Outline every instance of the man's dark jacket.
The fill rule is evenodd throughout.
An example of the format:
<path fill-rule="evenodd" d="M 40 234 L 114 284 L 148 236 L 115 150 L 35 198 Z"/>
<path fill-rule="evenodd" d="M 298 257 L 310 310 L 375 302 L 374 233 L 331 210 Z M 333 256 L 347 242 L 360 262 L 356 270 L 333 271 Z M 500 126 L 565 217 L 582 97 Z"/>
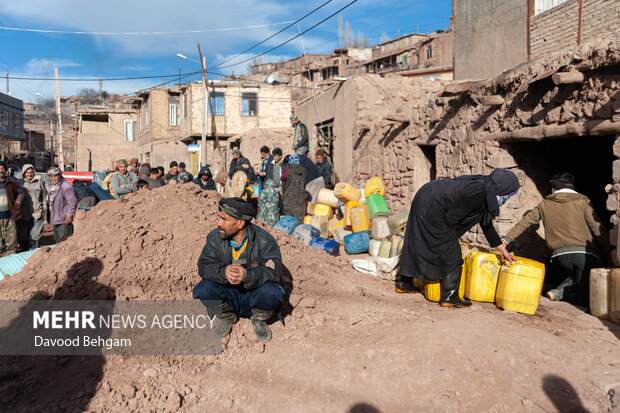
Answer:
<path fill-rule="evenodd" d="M 308 157 L 304 155 L 299 155 L 299 164 L 307 171 L 306 184 L 322 176 L 318 168 Z"/>
<path fill-rule="evenodd" d="M 333 182 L 331 182 L 332 178 L 332 168 L 330 162 L 326 159 L 325 159 L 320 163 L 316 162 L 316 166 L 318 167 L 320 173 L 324 180 L 325 184 L 325 185 L 329 185 Z"/>
<path fill-rule="evenodd" d="M 280 249 L 274 238 L 265 230 L 250 223 L 247 228 L 248 241 L 247 250 L 248 262 L 246 266 L 246 279 L 239 285 L 248 290 L 257 288 L 268 282 L 280 283 L 282 268 L 282 261 Z M 225 274 L 225 268 L 232 263 L 232 248 L 229 242 L 221 239 L 218 229 L 215 229 L 208 234 L 206 243 L 198 260 L 198 267 L 199 275 L 204 279 L 210 280 L 226 286 L 232 286 L 227 280 Z"/>
<path fill-rule="evenodd" d="M 6 192 L 9 209 L 11 215 L 11 219 L 15 221 L 22 219 L 22 211 L 21 207 L 25 194 L 24 190 L 20 188 L 18 183 L 13 178 L 5 178 L 6 182 Z"/>
<path fill-rule="evenodd" d="M 205 165 L 200 170 L 198 175 L 192 182 L 200 186 L 202 190 L 216 190 L 216 186 L 215 182 L 212 178 L 212 174 L 209 167 Z M 207 181 L 203 182 L 201 178 L 202 175 L 207 175 Z"/>

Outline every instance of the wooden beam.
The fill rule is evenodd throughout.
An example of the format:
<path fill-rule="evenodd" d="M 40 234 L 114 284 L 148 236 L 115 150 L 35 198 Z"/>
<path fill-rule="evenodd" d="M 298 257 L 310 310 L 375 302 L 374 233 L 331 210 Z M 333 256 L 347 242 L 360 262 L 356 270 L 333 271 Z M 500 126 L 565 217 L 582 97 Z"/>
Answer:
<path fill-rule="evenodd" d="M 359 130 L 370 130 L 371 128 L 371 123 L 369 122 L 362 121 L 358 121 L 356 122 L 355 123 L 355 127 Z"/>
<path fill-rule="evenodd" d="M 386 116 L 386 120 L 404 123 L 410 123 L 412 118 L 408 115 L 404 113 L 391 113 Z"/>
<path fill-rule="evenodd" d="M 480 141 L 517 142 L 520 141 L 538 141 L 546 139 L 588 136 L 604 136 L 620 134 L 620 122 L 616 122 L 609 120 L 592 120 L 582 123 L 572 123 L 560 125 L 543 125 L 539 126 L 522 128 L 517 131 L 488 133 L 477 138 Z"/>
<path fill-rule="evenodd" d="M 478 97 L 479 102 L 484 106 L 499 106 L 504 105 L 505 101 L 503 97 L 499 95 L 484 95 Z"/>
<path fill-rule="evenodd" d="M 552 75 L 552 79 L 555 85 L 572 84 L 583 83 L 584 79 L 584 74 L 578 71 L 573 71 L 569 72 L 559 72 Z"/>
<path fill-rule="evenodd" d="M 480 81 L 465 81 L 467 82 L 454 83 L 447 85 L 444 89 L 439 95 L 441 97 L 445 97 L 461 95 L 465 95 L 469 94 L 471 88 L 476 85 L 483 83 Z"/>

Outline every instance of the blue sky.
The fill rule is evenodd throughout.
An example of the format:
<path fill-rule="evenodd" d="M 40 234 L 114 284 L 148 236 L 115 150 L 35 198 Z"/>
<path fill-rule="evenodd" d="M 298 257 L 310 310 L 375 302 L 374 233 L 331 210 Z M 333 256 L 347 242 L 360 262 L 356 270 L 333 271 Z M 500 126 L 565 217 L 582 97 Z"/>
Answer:
<path fill-rule="evenodd" d="M 178 52 L 198 61 L 196 43 L 200 43 L 209 68 L 235 55 L 283 28 L 287 24 L 271 24 L 295 20 L 322 4 L 325 0 L 307 2 L 274 0 L 186 0 L 182 2 L 154 0 L 108 0 L 104 2 L 77 0 L 23 0 L 4 3 L 0 15 L 1 27 L 83 32 L 176 32 L 193 30 L 234 29 L 188 34 L 138 35 L 55 34 L 0 29 L 0 76 L 8 69 L 12 77 L 54 77 L 54 66 L 59 68 L 60 78 L 99 78 L 153 76 L 158 78 L 120 81 L 103 81 L 103 89 L 113 93 L 130 93 L 170 80 L 158 76 L 198 71 L 200 65 L 175 57 Z M 378 43 L 383 32 L 393 39 L 398 33 L 427 32 L 448 28 L 452 7 L 452 0 L 423 1 L 419 0 L 359 0 L 339 14 L 349 22 L 354 33 L 363 32 L 365 39 Z M 301 37 L 307 53 L 329 53 L 338 46 L 338 18 L 334 17 Z M 55 93 L 54 81 L 14 80 L 9 81 L 11 94 L 26 101 L 37 101 L 39 93 L 52 98 Z M 346 5 L 351 0 L 333 0 L 328 4 L 299 23 L 303 31 Z M 263 61 L 277 61 L 301 55 L 302 43 L 297 39 L 263 57 Z M 295 26 L 248 53 L 230 62 L 234 64 L 267 50 L 297 34 L 299 29 Z M 84 87 L 98 88 L 98 82 L 80 81 L 60 83 L 60 95 L 71 95 Z M 249 63 L 240 63 L 232 67 L 216 70 L 224 73 L 246 74 Z M 185 77 L 183 81 L 200 79 L 197 75 Z M 5 82 L 1 81 L 0 91 L 6 92 Z"/>

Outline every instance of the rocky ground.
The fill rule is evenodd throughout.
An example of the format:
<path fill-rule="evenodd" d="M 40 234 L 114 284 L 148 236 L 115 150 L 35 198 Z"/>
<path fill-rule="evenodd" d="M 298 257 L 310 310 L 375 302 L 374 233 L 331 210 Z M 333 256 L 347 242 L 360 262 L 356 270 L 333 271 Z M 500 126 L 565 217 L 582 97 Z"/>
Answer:
<path fill-rule="evenodd" d="M 390 283 L 353 271 L 349 257 L 333 257 L 304 245 L 278 230 L 270 229 L 282 248 L 285 268 L 283 280 L 287 296 L 285 325 L 274 321 L 272 342 L 264 343 L 255 339 L 250 321 L 243 318 L 224 341 L 222 354 L 206 356 L 78 356 L 0 357 L 0 411 L 197 411 L 380 412 L 405 411 L 619 411 L 620 371 L 620 327 L 595 318 L 568 304 L 551 302 L 544 298 L 535 316 L 502 311 L 492 304 L 476 303 L 469 309 L 445 309 L 417 294 L 398 295 Z M 44 248 L 34 256 L 22 272 L 0 283 L 0 299 L 188 299 L 197 280 L 196 263 L 208 231 L 215 227 L 218 196 L 188 184 L 131 195 L 124 201 L 105 201 L 78 219 L 78 233 L 53 249 Z M 10 321 L 2 320 L 0 330 Z"/>

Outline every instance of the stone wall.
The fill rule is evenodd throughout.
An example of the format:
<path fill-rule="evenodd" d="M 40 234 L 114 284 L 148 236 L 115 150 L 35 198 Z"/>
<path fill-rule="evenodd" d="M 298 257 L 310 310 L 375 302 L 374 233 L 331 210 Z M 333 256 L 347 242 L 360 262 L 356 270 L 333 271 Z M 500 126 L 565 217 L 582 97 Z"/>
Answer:
<path fill-rule="evenodd" d="M 530 23 L 530 55 L 532 59 L 544 56 L 559 49 L 577 45 L 578 41 L 579 7 L 579 0 L 570 0 L 531 18 Z M 620 2 L 607 0 L 582 0 L 582 19 L 581 42 L 585 43 L 603 37 L 607 37 L 616 33 L 620 33 Z"/>

